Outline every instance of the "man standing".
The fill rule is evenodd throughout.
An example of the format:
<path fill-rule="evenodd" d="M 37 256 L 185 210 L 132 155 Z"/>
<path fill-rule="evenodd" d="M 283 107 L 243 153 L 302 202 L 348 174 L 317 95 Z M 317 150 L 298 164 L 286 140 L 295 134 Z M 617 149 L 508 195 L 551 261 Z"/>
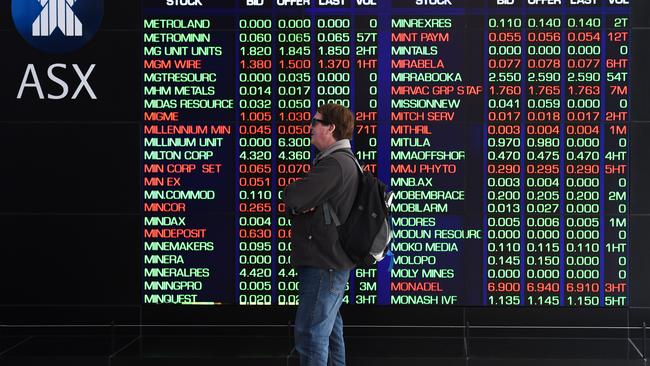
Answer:
<path fill-rule="evenodd" d="M 295 322 L 295 344 L 302 366 L 321 365 L 333 365 L 345 365 L 345 349 L 343 335 L 343 324 L 339 309 L 342 302 L 350 271 L 354 266 L 340 245 L 336 227 L 323 207 L 325 202 L 332 208 L 342 223 L 347 219 L 356 195 L 359 179 L 359 172 L 355 161 L 348 155 L 351 151 L 350 141 L 354 127 L 353 114 L 346 108 L 336 104 L 327 104 L 318 108 L 311 125 L 311 143 L 319 151 L 308 174 L 303 178 L 286 187 L 284 196 L 287 212 L 292 215 L 292 243 L 291 262 L 297 269 L 299 285 L 299 302 Z M 334 152 L 347 149 L 347 153 Z"/>

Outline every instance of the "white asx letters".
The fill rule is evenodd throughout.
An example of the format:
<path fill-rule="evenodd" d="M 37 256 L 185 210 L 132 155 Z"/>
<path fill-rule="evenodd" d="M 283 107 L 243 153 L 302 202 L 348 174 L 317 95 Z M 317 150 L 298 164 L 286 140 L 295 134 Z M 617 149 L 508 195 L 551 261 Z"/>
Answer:
<path fill-rule="evenodd" d="M 26 69 L 17 95 L 17 99 L 22 99 L 25 88 L 34 88 L 38 95 L 39 99 L 46 99 L 34 65 L 35 64 L 29 64 Z M 56 63 L 49 66 L 47 70 L 47 75 L 50 80 L 60 86 L 61 92 L 58 94 L 47 94 L 47 99 L 54 100 L 64 99 L 68 94 L 69 90 L 68 83 L 53 72 L 57 69 L 67 70 L 67 64 Z M 88 80 L 96 65 L 92 64 L 84 73 L 77 64 L 73 64 L 72 66 L 79 80 L 79 83 L 71 98 L 76 99 L 84 88 L 91 99 L 98 99 L 88 82 Z"/>

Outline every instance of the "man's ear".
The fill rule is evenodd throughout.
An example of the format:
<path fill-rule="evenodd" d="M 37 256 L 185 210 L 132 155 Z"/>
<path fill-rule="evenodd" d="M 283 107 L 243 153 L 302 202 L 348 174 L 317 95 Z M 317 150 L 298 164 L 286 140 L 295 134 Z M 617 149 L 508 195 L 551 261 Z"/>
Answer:
<path fill-rule="evenodd" d="M 335 124 L 332 124 L 328 125 L 328 127 L 329 131 L 333 134 L 334 131 L 336 127 Z"/>

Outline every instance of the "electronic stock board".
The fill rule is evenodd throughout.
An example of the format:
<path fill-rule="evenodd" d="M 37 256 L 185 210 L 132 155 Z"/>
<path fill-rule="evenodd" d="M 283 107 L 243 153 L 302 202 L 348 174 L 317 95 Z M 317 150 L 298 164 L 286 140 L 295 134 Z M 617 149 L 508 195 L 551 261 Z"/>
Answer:
<path fill-rule="evenodd" d="M 347 304 L 499 306 L 628 306 L 628 243 L 630 80 L 630 5 L 625 0 L 206 0 L 143 1 L 143 125 L 142 129 L 143 229 L 143 303 L 188 304 L 296 305 L 298 292 L 295 269 L 290 264 L 291 236 L 290 219 L 283 214 L 282 188 L 306 173 L 316 152 L 310 145 L 309 121 L 317 106 L 330 102 L 342 104 L 353 110 L 356 122 L 353 147 L 360 162 L 395 190 L 393 258 L 373 267 L 353 270 L 345 298 Z"/>

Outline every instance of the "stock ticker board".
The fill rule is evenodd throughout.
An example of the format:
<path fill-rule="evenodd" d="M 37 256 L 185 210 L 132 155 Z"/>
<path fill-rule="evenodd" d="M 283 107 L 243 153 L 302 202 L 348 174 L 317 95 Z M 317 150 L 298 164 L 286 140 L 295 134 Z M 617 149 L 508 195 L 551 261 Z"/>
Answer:
<path fill-rule="evenodd" d="M 393 261 L 385 260 L 374 267 L 353 270 L 345 298 L 345 304 L 499 306 L 628 306 L 628 224 L 630 57 L 630 5 L 620 0 L 244 0 L 240 1 L 212 0 L 145 0 L 143 8 L 143 303 L 189 304 L 296 305 L 298 290 L 295 270 L 290 264 L 291 238 L 290 219 L 283 214 L 282 189 L 308 172 L 316 152 L 310 146 L 309 121 L 317 106 L 331 102 L 351 107 L 356 119 L 353 147 L 360 162 L 395 190 Z"/>

